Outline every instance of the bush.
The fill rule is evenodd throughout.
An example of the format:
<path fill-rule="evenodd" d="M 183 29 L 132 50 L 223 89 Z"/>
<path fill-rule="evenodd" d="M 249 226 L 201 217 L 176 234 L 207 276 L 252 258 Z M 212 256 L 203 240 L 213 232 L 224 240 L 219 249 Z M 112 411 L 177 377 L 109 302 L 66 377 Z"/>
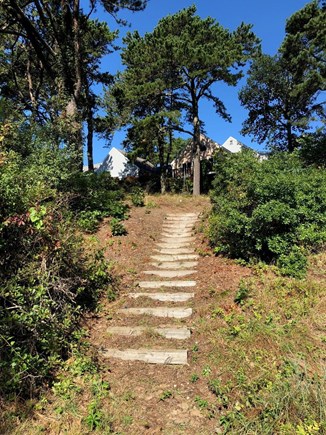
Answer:
<path fill-rule="evenodd" d="M 30 394 L 47 379 L 53 375 L 54 370 L 67 355 L 78 329 L 78 324 L 82 310 L 95 308 L 100 291 L 111 282 L 106 262 L 101 252 L 90 254 L 85 252 L 82 239 L 76 236 L 69 208 L 69 195 L 57 193 L 58 185 L 70 176 L 63 166 L 59 172 L 62 160 L 54 150 L 49 167 L 39 166 L 39 158 L 43 158 L 41 152 L 24 159 L 13 151 L 5 152 L 1 153 L 0 172 L 0 394 Z M 61 173 L 61 179 L 56 177 L 54 173 Z M 47 147 L 46 154 L 52 155 Z"/>
<path fill-rule="evenodd" d="M 127 233 L 127 231 L 119 219 L 113 218 L 112 218 L 110 222 L 111 230 L 113 236 L 119 236 L 126 235 Z"/>
<path fill-rule="evenodd" d="M 77 221 L 78 228 L 85 232 L 89 233 L 93 233 L 97 231 L 99 227 L 100 222 L 103 216 L 101 212 L 100 212 L 96 210 L 94 211 L 82 211 L 78 214 Z"/>
<path fill-rule="evenodd" d="M 131 198 L 132 204 L 136 207 L 143 207 L 144 205 L 145 199 L 145 195 L 143 189 L 140 187 L 134 187 L 132 190 L 131 194 Z"/>
<path fill-rule="evenodd" d="M 216 253 L 226 254 L 234 258 L 241 258 L 247 261 L 254 259 L 277 263 L 282 273 L 297 277 L 303 277 L 306 269 L 306 253 L 318 251 L 326 244 L 326 170 L 313 167 L 305 167 L 297 156 L 284 153 L 277 154 L 262 162 L 258 161 L 254 154 L 249 151 L 234 155 L 219 154 L 216 159 L 216 174 L 211 195 L 213 209 L 210 221 L 209 236 Z"/>

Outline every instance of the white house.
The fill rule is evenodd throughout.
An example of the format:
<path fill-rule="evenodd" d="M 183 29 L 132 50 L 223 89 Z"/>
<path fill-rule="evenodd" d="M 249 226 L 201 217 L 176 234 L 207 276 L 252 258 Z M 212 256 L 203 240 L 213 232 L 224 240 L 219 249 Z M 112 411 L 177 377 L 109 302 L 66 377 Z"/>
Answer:
<path fill-rule="evenodd" d="M 223 148 L 232 153 L 237 153 L 242 151 L 242 149 L 250 149 L 253 151 L 251 148 L 245 145 L 233 137 L 231 136 L 220 146 Z M 267 154 L 261 152 L 255 151 L 256 155 L 260 161 L 268 159 L 267 158 Z"/>
<path fill-rule="evenodd" d="M 117 149 L 118 148 L 113 147 L 109 152 L 103 162 L 97 170 L 98 173 L 106 171 L 110 172 L 111 176 L 120 179 L 128 177 L 128 176 L 137 177 L 139 173 L 139 169 L 135 164 L 131 163 L 128 157 L 122 151 Z"/>
<path fill-rule="evenodd" d="M 232 153 L 237 153 L 241 151 L 243 147 L 243 144 L 236 139 L 231 136 L 222 144 L 222 147 Z"/>

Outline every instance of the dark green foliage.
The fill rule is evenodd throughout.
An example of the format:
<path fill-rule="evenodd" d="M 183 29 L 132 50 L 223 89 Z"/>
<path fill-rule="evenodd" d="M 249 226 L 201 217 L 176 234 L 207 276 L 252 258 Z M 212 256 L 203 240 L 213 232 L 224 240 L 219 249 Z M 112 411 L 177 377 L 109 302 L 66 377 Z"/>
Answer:
<path fill-rule="evenodd" d="M 273 57 L 265 55 L 256 59 L 250 69 L 246 86 L 239 93 L 241 103 L 248 111 L 248 118 L 243 124 L 242 133 L 252 135 L 260 143 L 267 141 L 268 146 L 272 149 L 293 151 L 298 145 L 297 139 L 304 131 L 308 130 L 314 114 L 319 106 L 315 104 L 317 96 L 315 89 L 307 88 L 299 92 L 297 80 L 286 60 L 279 55 Z"/>
<path fill-rule="evenodd" d="M 302 278 L 306 268 L 306 252 L 322 249 L 326 241 L 326 175 L 324 170 L 304 166 L 297 156 L 284 153 L 277 154 L 260 163 L 253 153 L 243 152 L 237 155 L 226 155 L 221 153 L 216 159 L 216 176 L 212 192 L 213 212 L 210 219 L 210 239 L 216 253 L 223 253 L 235 258 L 241 258 L 248 261 L 254 258 L 277 263 L 283 273 Z"/>
<path fill-rule="evenodd" d="M 311 131 L 316 125 L 316 120 L 325 121 L 323 96 L 321 92 L 325 90 L 326 60 L 326 34 L 325 30 L 326 10 L 325 5 L 320 4 L 317 0 L 313 0 L 291 16 L 286 23 L 286 36 L 276 56 L 263 55 L 257 58 L 250 69 L 247 84 L 240 92 L 240 100 L 242 104 L 249 112 L 247 120 L 243 124 L 243 133 L 252 135 L 260 143 L 267 142 L 271 149 L 292 151 L 300 145 L 299 137 L 302 133 Z"/>
<path fill-rule="evenodd" d="M 86 210 L 91 211 L 98 211 L 103 212 L 103 216 L 112 216 L 112 214 L 119 213 L 116 209 L 116 205 L 123 197 L 123 193 L 115 179 L 112 178 L 108 172 L 99 173 L 77 173 L 68 179 L 67 182 L 62 185 L 62 190 L 70 192 L 72 197 L 71 204 L 71 209 L 78 211 Z"/>
<path fill-rule="evenodd" d="M 119 236 L 126 235 L 127 233 L 127 231 L 119 219 L 115 218 L 112 218 L 110 222 L 111 231 L 113 236 Z"/>
<path fill-rule="evenodd" d="M 301 158 L 305 161 L 306 164 L 312 164 L 318 167 L 326 167 L 326 129 L 325 127 L 318 130 L 312 134 L 305 134 L 299 139 L 300 153 Z"/>
<path fill-rule="evenodd" d="M 240 305 L 242 305 L 243 301 L 245 301 L 249 296 L 250 290 L 244 281 L 241 281 L 237 292 L 234 299 L 234 302 Z"/>
<path fill-rule="evenodd" d="M 144 206 L 145 197 L 143 189 L 140 187 L 135 187 L 132 189 L 131 196 L 131 200 L 133 205 L 137 207 L 141 207 Z"/>
<path fill-rule="evenodd" d="M 111 280 L 102 252 L 86 254 L 82 241 L 75 233 L 69 208 L 69 194 L 60 194 L 56 187 L 69 178 L 69 171 L 61 165 L 65 158 L 64 152 L 52 151 L 47 146 L 24 159 L 13 151 L 1 153 L 0 172 L 0 327 L 0 394 L 15 393 L 33 393 L 38 386 L 51 376 L 61 360 L 67 356 L 78 326 L 78 321 L 83 310 L 95 307 L 101 289 L 109 285 Z M 49 157 L 49 165 L 44 164 L 44 156 Z"/>
<path fill-rule="evenodd" d="M 146 33 L 142 38 L 138 31 L 127 35 L 124 41 L 126 46 L 121 57 L 125 66 L 124 81 L 128 86 L 123 93 L 133 112 L 133 116 L 130 142 L 134 148 L 141 147 L 142 152 L 155 144 L 155 152 L 159 154 L 160 165 L 168 164 L 172 148 L 172 131 L 183 131 L 193 137 L 194 183 L 194 194 L 200 194 L 200 134 L 204 123 L 200 120 L 199 109 L 200 102 L 204 99 L 211 101 L 217 114 L 227 120 L 231 119 L 221 99 L 215 95 L 212 86 L 220 81 L 234 87 L 243 75 L 241 68 L 250 58 L 259 52 L 259 41 L 252 31 L 251 26 L 242 23 L 233 33 L 224 28 L 211 17 L 204 19 L 197 15 L 195 5 L 161 19 L 152 33 Z"/>
<path fill-rule="evenodd" d="M 102 219 L 102 213 L 96 210 L 94 211 L 82 211 L 78 214 L 77 223 L 78 228 L 85 232 L 89 233 L 93 233 L 97 231 L 99 227 L 101 219 Z"/>

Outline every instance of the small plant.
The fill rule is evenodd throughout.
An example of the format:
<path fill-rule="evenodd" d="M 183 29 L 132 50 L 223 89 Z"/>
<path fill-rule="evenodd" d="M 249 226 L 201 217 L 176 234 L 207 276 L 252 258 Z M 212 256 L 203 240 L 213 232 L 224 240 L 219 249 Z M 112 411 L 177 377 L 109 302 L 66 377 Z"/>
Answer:
<path fill-rule="evenodd" d="M 92 233 L 96 232 L 99 226 L 100 222 L 102 218 L 102 214 L 100 211 L 94 210 L 96 211 L 82 211 L 78 214 L 77 219 L 77 225 L 79 229 L 83 231 L 88 233 Z"/>
<path fill-rule="evenodd" d="M 139 187 L 135 187 L 132 189 L 131 198 L 132 204 L 136 207 L 143 207 L 145 203 L 145 197 L 143 189 Z"/>
<path fill-rule="evenodd" d="M 164 390 L 159 399 L 161 401 L 163 401 L 172 397 L 173 397 L 173 392 L 169 390 Z"/>
<path fill-rule="evenodd" d="M 191 375 L 190 382 L 193 383 L 197 382 L 199 379 L 199 378 L 198 374 L 195 373 Z"/>
<path fill-rule="evenodd" d="M 200 398 L 202 397 L 196 396 L 194 400 L 195 400 L 195 402 L 199 409 L 205 409 L 207 408 L 209 404 L 207 400 Z"/>
<path fill-rule="evenodd" d="M 126 235 L 127 233 L 127 231 L 121 222 L 116 218 L 112 218 L 110 222 L 111 230 L 113 236 L 119 236 Z"/>
<path fill-rule="evenodd" d="M 133 422 L 133 417 L 129 415 L 126 415 L 122 417 L 122 421 L 123 425 L 127 426 L 132 424 Z"/>
<path fill-rule="evenodd" d="M 198 343 L 195 343 L 192 348 L 193 353 L 194 352 L 198 352 L 199 350 L 199 348 Z"/>
<path fill-rule="evenodd" d="M 151 209 L 157 207 L 157 204 L 153 201 L 150 200 L 146 202 L 146 208 Z"/>
<path fill-rule="evenodd" d="M 88 408 L 88 414 L 85 419 L 85 421 L 90 430 L 93 431 L 101 428 L 103 424 L 103 413 L 98 407 L 98 405 L 96 401 L 92 401 Z"/>
<path fill-rule="evenodd" d="M 234 302 L 240 305 L 242 305 L 244 302 L 249 296 L 250 290 L 246 284 L 243 280 L 241 280 L 238 291 L 237 292 L 234 299 Z"/>
<path fill-rule="evenodd" d="M 208 365 L 204 367 L 202 371 L 203 376 L 207 377 L 208 376 L 210 375 L 212 371 L 210 365 L 209 367 Z"/>

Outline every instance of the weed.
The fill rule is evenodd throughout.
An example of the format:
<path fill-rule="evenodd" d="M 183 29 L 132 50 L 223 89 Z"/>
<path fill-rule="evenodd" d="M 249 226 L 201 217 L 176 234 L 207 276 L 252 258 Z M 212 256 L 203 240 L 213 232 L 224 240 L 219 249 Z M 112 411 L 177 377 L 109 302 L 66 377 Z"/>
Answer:
<path fill-rule="evenodd" d="M 165 400 L 173 397 L 173 392 L 169 390 L 164 390 L 159 399 L 160 401 L 164 401 Z"/>
<path fill-rule="evenodd" d="M 239 288 L 235 296 L 234 301 L 236 303 L 240 305 L 242 305 L 247 298 L 248 298 L 250 293 L 250 289 L 246 283 L 242 279 L 239 285 Z"/>
<path fill-rule="evenodd" d="M 196 396 L 194 400 L 195 400 L 195 402 L 199 409 L 202 409 L 200 410 L 207 408 L 209 404 L 207 400 L 200 398 L 202 397 Z"/>
<path fill-rule="evenodd" d="M 133 422 L 133 417 L 129 415 L 126 415 L 122 417 L 122 424 L 126 426 L 131 425 Z"/>
<path fill-rule="evenodd" d="M 126 235 L 127 233 L 127 231 L 121 222 L 116 218 L 112 218 L 110 222 L 111 230 L 113 236 L 119 236 Z"/>
<path fill-rule="evenodd" d="M 192 348 L 192 352 L 198 352 L 199 350 L 199 348 L 198 343 L 195 343 Z"/>
<path fill-rule="evenodd" d="M 96 401 L 92 401 L 94 402 L 91 402 L 88 408 L 88 413 L 86 417 L 85 416 L 85 421 L 89 429 L 92 431 L 103 428 L 103 412 L 99 409 L 98 404 Z"/>
<path fill-rule="evenodd" d="M 192 374 L 190 378 L 190 382 L 193 383 L 197 382 L 199 379 L 199 378 L 198 374 L 194 374 L 196 373 Z"/>
<path fill-rule="evenodd" d="M 210 375 L 212 371 L 210 366 L 206 365 L 208 366 L 205 366 L 202 370 L 202 375 L 206 377 Z"/>

